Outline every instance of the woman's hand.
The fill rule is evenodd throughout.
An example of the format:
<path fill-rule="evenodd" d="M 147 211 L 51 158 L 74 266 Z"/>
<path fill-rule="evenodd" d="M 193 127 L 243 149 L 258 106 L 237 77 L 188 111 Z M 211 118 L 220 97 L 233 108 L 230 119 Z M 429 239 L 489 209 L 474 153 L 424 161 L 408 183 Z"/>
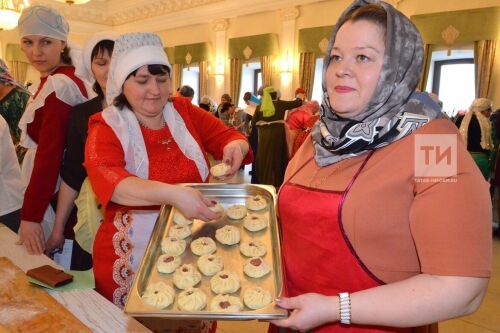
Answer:
<path fill-rule="evenodd" d="M 233 176 L 239 169 L 244 158 L 248 152 L 249 147 L 248 143 L 244 140 L 234 140 L 227 144 L 223 149 L 223 157 L 222 161 L 227 164 L 231 166 L 224 176 L 217 178 L 221 180 L 229 178 Z"/>
<path fill-rule="evenodd" d="M 171 204 L 176 208 L 188 219 L 200 219 L 204 221 L 209 221 L 217 218 L 218 216 L 215 212 L 211 211 L 208 207 L 213 205 L 210 199 L 205 197 L 197 190 L 189 187 L 179 186 L 175 186 L 172 196 Z"/>
<path fill-rule="evenodd" d="M 43 254 L 45 247 L 45 242 L 43 230 L 41 224 L 39 223 L 22 220 L 20 224 L 19 233 L 19 240 L 15 243 L 18 245 L 24 244 L 29 254 L 36 255 Z"/>
<path fill-rule="evenodd" d="M 290 328 L 303 332 L 327 323 L 338 321 L 338 296 L 327 296 L 314 293 L 308 293 L 289 298 L 283 297 L 276 300 L 276 304 L 280 307 L 291 311 L 289 317 L 285 319 L 270 321 L 277 326 Z"/>
<path fill-rule="evenodd" d="M 64 232 L 62 231 L 57 230 L 54 228 L 45 245 L 45 254 L 50 257 L 52 256 L 52 252 L 56 249 L 62 249 L 65 241 Z"/>

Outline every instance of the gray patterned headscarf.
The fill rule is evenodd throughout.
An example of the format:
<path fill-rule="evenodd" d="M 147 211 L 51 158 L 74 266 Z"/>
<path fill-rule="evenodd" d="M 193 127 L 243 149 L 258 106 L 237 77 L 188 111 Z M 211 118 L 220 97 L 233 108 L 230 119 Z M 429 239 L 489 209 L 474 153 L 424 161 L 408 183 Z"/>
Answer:
<path fill-rule="evenodd" d="M 321 107 L 321 117 L 314 127 L 312 133 L 315 150 L 315 158 L 319 166 L 326 166 L 347 158 L 360 155 L 370 150 L 385 146 L 408 135 L 431 120 L 443 117 L 440 107 L 425 93 L 416 93 L 415 90 L 419 81 L 423 65 L 423 48 L 421 36 L 417 29 L 409 19 L 389 4 L 381 1 L 371 0 L 355 0 L 344 12 L 339 19 L 330 39 L 323 66 L 323 101 Z M 349 119 L 342 118 L 336 115 L 331 106 L 326 88 L 326 72 L 330 63 L 330 53 L 333 47 L 339 27 L 345 16 L 357 8 L 370 4 L 378 4 L 387 12 L 387 22 L 383 65 L 378 83 L 374 94 L 363 112 Z"/>

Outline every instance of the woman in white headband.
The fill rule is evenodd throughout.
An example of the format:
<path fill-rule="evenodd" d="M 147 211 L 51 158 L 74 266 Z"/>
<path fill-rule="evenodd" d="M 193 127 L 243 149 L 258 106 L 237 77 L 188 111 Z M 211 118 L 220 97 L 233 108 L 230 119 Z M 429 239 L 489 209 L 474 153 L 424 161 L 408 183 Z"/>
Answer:
<path fill-rule="evenodd" d="M 167 204 L 174 206 L 189 219 L 195 218 L 207 221 L 218 217 L 208 208 L 214 204 L 199 192 L 188 187 L 172 185 L 178 183 L 202 183 L 208 181 L 208 152 L 216 159 L 221 159 L 231 166 L 226 176 L 234 174 L 242 163 L 251 162 L 252 155 L 244 135 L 226 127 L 211 114 L 193 105 L 185 98 L 168 99 L 171 91 L 170 72 L 171 68 L 158 36 L 150 33 L 132 33 L 121 36 L 116 40 L 109 71 L 106 95 L 109 106 L 102 113 L 92 116 L 89 122 L 89 133 L 86 145 L 85 165 L 93 188 L 100 202 L 106 210 L 105 220 L 98 230 L 93 247 L 94 272 L 97 291 L 120 307 L 124 305 L 131 284 L 158 214 L 158 205 Z"/>
<path fill-rule="evenodd" d="M 30 254 L 39 254 L 45 251 L 45 240 L 52 230 L 55 214 L 50 205 L 51 198 L 57 189 L 58 178 L 66 140 L 68 117 L 72 106 L 82 103 L 87 100 L 87 92 L 82 81 L 74 73 L 75 69 L 71 64 L 67 42 L 69 27 L 65 19 L 55 10 L 41 6 L 33 6 L 25 9 L 18 21 L 21 40 L 21 48 L 32 66 L 39 72 L 41 79 L 33 99 L 29 101 L 27 108 L 18 125 L 22 129 L 21 139 L 21 146 L 28 148 L 22 167 L 23 179 L 27 187 L 21 212 L 20 238 L 19 243 L 24 244 Z"/>
<path fill-rule="evenodd" d="M 102 216 L 92 216 L 91 212 L 99 212 L 97 207 L 93 210 L 79 209 L 77 217 L 72 211 L 77 197 L 87 175 L 83 166 L 85 142 L 87 137 L 88 123 L 90 116 L 103 110 L 107 105 L 105 98 L 107 76 L 114 45 L 114 41 L 119 35 L 112 32 L 103 32 L 90 37 L 83 47 L 80 60 L 74 73 L 93 89 L 97 96 L 90 100 L 73 108 L 69 117 L 67 143 L 61 173 L 62 180 L 59 191 L 55 223 L 53 230 L 46 244 L 45 254 L 49 254 L 53 251 L 63 246 L 65 240 L 64 233 L 67 221 L 70 227 L 75 228 L 75 239 L 78 241 L 73 243 L 73 250 L 71 264 L 71 270 L 86 270 L 92 268 L 91 245 L 91 237 L 89 231 L 97 228 Z M 87 181 L 84 190 L 85 194 L 92 190 Z M 94 196 L 91 203 L 96 206 Z"/>

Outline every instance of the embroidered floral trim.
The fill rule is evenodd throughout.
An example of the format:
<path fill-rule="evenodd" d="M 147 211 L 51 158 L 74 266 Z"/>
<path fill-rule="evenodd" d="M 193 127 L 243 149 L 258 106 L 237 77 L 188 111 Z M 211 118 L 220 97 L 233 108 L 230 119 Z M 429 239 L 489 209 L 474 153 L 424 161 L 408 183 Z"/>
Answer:
<path fill-rule="evenodd" d="M 114 304 L 123 309 L 133 280 L 134 273 L 130 261 L 133 246 L 128 236 L 133 220 L 132 216 L 126 212 L 117 212 L 114 219 L 113 223 L 117 230 L 112 239 L 115 252 L 118 258 L 113 265 L 113 280 L 118 286 L 113 293 L 113 300 Z"/>

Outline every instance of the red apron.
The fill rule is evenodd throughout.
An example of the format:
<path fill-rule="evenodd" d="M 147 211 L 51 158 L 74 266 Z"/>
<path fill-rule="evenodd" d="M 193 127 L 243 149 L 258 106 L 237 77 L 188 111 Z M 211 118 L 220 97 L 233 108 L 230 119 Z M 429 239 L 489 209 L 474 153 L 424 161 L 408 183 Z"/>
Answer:
<path fill-rule="evenodd" d="M 304 164 L 282 187 L 279 194 L 278 207 L 280 216 L 282 235 L 282 253 L 284 265 L 285 283 L 286 296 L 292 297 L 307 293 L 318 293 L 326 295 L 336 295 L 341 292 L 347 292 L 351 293 L 385 284 L 381 280 L 377 279 L 360 260 L 344 232 L 341 215 L 343 204 L 351 187 L 371 156 L 370 152 L 344 191 L 329 191 L 310 188 L 293 184 L 293 178 L 309 161 Z M 329 324 L 313 329 L 314 333 L 358 332 L 363 333 L 412 332 L 408 329 L 354 325 L 342 325 L 338 323 Z M 277 327 L 272 327 L 269 332 L 278 332 Z M 288 332 L 280 328 L 279 332 Z"/>

